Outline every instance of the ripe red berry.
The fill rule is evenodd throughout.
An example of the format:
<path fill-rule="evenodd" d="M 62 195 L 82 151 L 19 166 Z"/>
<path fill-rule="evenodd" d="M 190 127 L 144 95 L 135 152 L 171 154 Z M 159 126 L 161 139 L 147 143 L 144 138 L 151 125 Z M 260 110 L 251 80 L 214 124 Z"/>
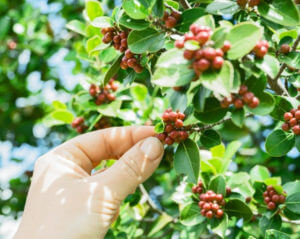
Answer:
<path fill-rule="evenodd" d="M 164 20 L 162 21 L 166 21 L 168 19 L 169 15 L 169 13 L 165 11 L 162 19 Z"/>
<path fill-rule="evenodd" d="M 274 203 L 278 203 L 279 201 L 279 196 L 276 194 L 272 196 L 272 200 Z"/>
<path fill-rule="evenodd" d="M 188 133 L 185 131 L 180 131 L 179 136 L 181 141 L 183 141 L 187 139 L 188 137 Z"/>
<path fill-rule="evenodd" d="M 205 216 L 206 212 L 206 210 L 202 209 L 201 211 L 201 215 L 204 216 Z"/>
<path fill-rule="evenodd" d="M 165 143 L 168 145 L 172 145 L 174 142 L 174 140 L 172 138 L 168 137 L 165 139 Z"/>
<path fill-rule="evenodd" d="M 244 8 L 246 5 L 248 1 L 249 0 L 237 0 L 237 3 L 240 7 Z"/>
<path fill-rule="evenodd" d="M 125 38 L 121 40 L 121 46 L 123 47 L 127 47 L 127 39 Z"/>
<path fill-rule="evenodd" d="M 213 60 L 216 56 L 216 50 L 213 48 L 209 48 L 211 47 L 204 49 L 204 57 L 209 60 Z"/>
<path fill-rule="evenodd" d="M 211 208 L 214 212 L 215 211 L 219 210 L 220 206 L 218 204 L 214 203 Z"/>
<path fill-rule="evenodd" d="M 256 108 L 259 104 L 260 102 L 258 98 L 257 97 L 253 97 L 252 101 L 249 105 L 250 108 Z"/>
<path fill-rule="evenodd" d="M 271 200 L 269 197 L 265 197 L 264 200 L 267 205 Z"/>
<path fill-rule="evenodd" d="M 223 53 L 222 49 L 219 49 L 219 48 L 215 50 L 216 52 L 216 56 L 218 56 L 223 57 L 224 55 L 224 51 Z"/>
<path fill-rule="evenodd" d="M 206 203 L 203 205 L 203 209 L 207 210 L 207 211 L 211 209 L 211 207 L 210 203 Z"/>
<path fill-rule="evenodd" d="M 177 21 L 179 21 L 181 17 L 181 13 L 180 12 L 172 11 L 171 14 Z"/>
<path fill-rule="evenodd" d="M 185 59 L 190 60 L 194 57 L 194 53 L 196 52 L 189 50 L 185 50 L 183 55 Z"/>
<path fill-rule="evenodd" d="M 210 37 L 209 33 L 205 32 L 201 32 L 197 34 L 195 39 L 202 45 L 206 43 L 209 39 Z"/>
<path fill-rule="evenodd" d="M 284 123 L 283 125 L 282 123 L 282 130 L 287 131 L 287 133 L 290 129 L 290 127 L 288 123 Z"/>
<path fill-rule="evenodd" d="M 184 41 L 182 40 L 176 40 L 175 43 L 175 47 L 180 49 L 184 47 Z"/>
<path fill-rule="evenodd" d="M 268 196 L 268 192 L 266 190 L 263 194 L 264 197 L 267 197 Z"/>
<path fill-rule="evenodd" d="M 129 50 L 131 49 L 127 49 L 125 52 L 125 57 L 129 59 L 133 57 L 133 53 Z"/>
<path fill-rule="evenodd" d="M 195 37 L 193 33 L 189 32 L 187 33 L 185 33 L 184 36 L 185 41 L 191 40 L 195 40 Z"/>
<path fill-rule="evenodd" d="M 144 69 L 143 68 L 141 65 L 137 64 L 132 68 L 134 69 L 136 73 L 142 73 Z"/>
<path fill-rule="evenodd" d="M 274 210 L 276 208 L 276 204 L 273 202 L 269 202 L 267 205 L 268 209 L 270 210 Z"/>
<path fill-rule="evenodd" d="M 272 187 L 274 186 L 270 185 L 268 186 L 267 187 L 267 191 L 269 192 L 275 189 Z"/>
<path fill-rule="evenodd" d="M 300 135 L 300 125 L 295 125 L 292 129 L 295 135 Z"/>
<path fill-rule="evenodd" d="M 207 218 L 211 219 L 213 216 L 213 212 L 211 211 L 207 211 L 209 212 L 205 212 L 207 213 L 205 214 Z"/>
<path fill-rule="evenodd" d="M 297 110 L 294 115 L 297 120 L 300 120 L 300 110 Z"/>
<path fill-rule="evenodd" d="M 225 53 L 230 50 L 231 46 L 231 43 L 230 42 L 226 40 L 224 43 L 223 47 L 222 48 L 223 52 Z"/>
<path fill-rule="evenodd" d="M 176 18 L 172 16 L 169 16 L 165 22 L 166 27 L 169 28 L 174 28 L 176 26 L 177 22 Z"/>
<path fill-rule="evenodd" d="M 243 108 L 244 104 L 242 100 L 238 98 L 236 100 L 235 98 L 234 105 L 237 109 Z"/>
<path fill-rule="evenodd" d="M 176 128 L 180 128 L 183 127 L 183 121 L 181 119 L 177 119 L 175 122 L 175 126 Z"/>
<path fill-rule="evenodd" d="M 283 195 L 279 195 L 279 200 L 278 200 L 280 204 L 283 204 L 285 201 L 285 196 Z"/>
<path fill-rule="evenodd" d="M 204 59 L 199 59 L 201 60 L 197 61 L 197 68 L 201 71 L 203 72 L 204 71 L 208 70 L 211 64 L 209 60 L 208 62 L 208 60 L 203 58 Z"/>
<path fill-rule="evenodd" d="M 114 95 L 110 93 L 107 95 L 107 99 L 110 101 L 114 101 L 116 99 L 115 95 Z"/>
<path fill-rule="evenodd" d="M 252 92 L 248 92 L 244 94 L 243 97 L 243 101 L 248 104 L 250 104 L 252 102 L 254 95 Z"/>
<path fill-rule="evenodd" d="M 288 122 L 293 118 L 293 114 L 289 112 L 286 112 L 284 115 L 284 119 L 287 123 Z"/>
<path fill-rule="evenodd" d="M 264 46 L 263 46 L 256 52 L 256 56 L 259 58 L 263 58 L 266 54 L 268 51 L 268 49 Z"/>
<path fill-rule="evenodd" d="M 195 24 L 191 24 L 193 25 L 190 25 L 189 29 L 195 36 L 199 31 L 199 26 Z"/>
<path fill-rule="evenodd" d="M 245 201 L 247 202 L 245 203 L 250 203 L 252 198 L 250 197 L 246 197 Z"/>
<path fill-rule="evenodd" d="M 163 133 L 159 133 L 161 134 L 157 134 L 156 136 L 160 141 L 164 141 L 166 139 L 166 135 Z"/>
<path fill-rule="evenodd" d="M 223 210 L 219 209 L 218 209 L 216 213 L 216 214 L 218 217 L 222 217 L 223 215 Z"/>
<path fill-rule="evenodd" d="M 169 124 L 165 126 L 165 132 L 169 133 L 173 130 L 173 126 Z"/>
<path fill-rule="evenodd" d="M 296 118 L 292 118 L 291 120 L 290 118 L 289 125 L 292 127 L 297 125 L 297 123 L 298 123 Z"/>
<path fill-rule="evenodd" d="M 239 90 L 239 94 L 241 95 L 245 95 L 243 94 L 247 93 L 248 89 L 249 88 L 245 85 L 241 85 Z"/>
<path fill-rule="evenodd" d="M 217 194 L 216 196 L 216 200 L 219 202 L 221 202 L 223 199 L 223 195 L 221 194 Z"/>
<path fill-rule="evenodd" d="M 218 56 L 216 56 L 213 61 L 212 66 L 214 69 L 218 70 L 222 68 L 224 61 L 224 59 L 222 57 Z"/>
<path fill-rule="evenodd" d="M 128 66 L 133 68 L 137 63 L 137 59 L 134 57 L 130 58 L 127 60 L 127 62 Z"/>
<path fill-rule="evenodd" d="M 174 140 L 176 140 L 178 138 L 179 134 L 179 132 L 174 130 L 175 131 L 173 131 L 169 133 L 169 137 L 173 139 Z"/>
<path fill-rule="evenodd" d="M 230 195 L 231 193 L 231 188 L 230 187 L 226 187 L 226 195 Z"/>
<path fill-rule="evenodd" d="M 181 112 L 178 112 L 177 115 L 179 119 L 184 120 L 185 118 L 185 114 Z"/>
<path fill-rule="evenodd" d="M 281 46 L 280 51 L 284 54 L 285 54 L 289 53 L 291 48 L 290 47 L 288 44 L 284 44 L 282 45 Z"/>
<path fill-rule="evenodd" d="M 292 113 L 293 117 L 295 115 L 296 111 L 296 109 L 292 109 L 291 111 L 290 109 L 290 113 Z"/>
<path fill-rule="evenodd" d="M 260 1 L 261 0 L 250 0 L 249 3 L 249 7 L 253 7 L 259 5 Z"/>

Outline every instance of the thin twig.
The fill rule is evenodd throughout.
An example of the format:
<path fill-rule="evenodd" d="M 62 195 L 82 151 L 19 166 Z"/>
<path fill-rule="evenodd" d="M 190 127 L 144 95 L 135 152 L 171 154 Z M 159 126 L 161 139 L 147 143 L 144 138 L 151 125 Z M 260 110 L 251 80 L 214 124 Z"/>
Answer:
<path fill-rule="evenodd" d="M 191 9 L 191 7 L 188 1 L 186 0 L 180 0 L 180 2 L 183 8 L 186 9 Z"/>
<path fill-rule="evenodd" d="M 164 2 L 164 6 L 172 11 L 172 12 L 181 13 L 181 12 L 169 5 L 165 3 Z"/>
<path fill-rule="evenodd" d="M 156 212 L 162 215 L 163 213 L 164 215 L 164 212 L 158 208 L 154 201 L 153 201 L 145 188 L 143 184 L 139 184 L 139 188 L 142 193 L 146 198 L 148 205 Z"/>
<path fill-rule="evenodd" d="M 286 223 L 295 224 L 296 225 L 300 225 L 300 220 L 295 221 L 297 220 L 289 220 L 283 217 L 282 216 L 282 221 Z"/>

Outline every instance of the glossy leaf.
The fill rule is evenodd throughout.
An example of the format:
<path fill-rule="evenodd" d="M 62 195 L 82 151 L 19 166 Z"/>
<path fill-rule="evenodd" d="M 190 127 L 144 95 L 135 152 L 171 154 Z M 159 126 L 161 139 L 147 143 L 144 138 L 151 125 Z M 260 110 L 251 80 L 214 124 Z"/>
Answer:
<path fill-rule="evenodd" d="M 274 131 L 267 137 L 265 146 L 267 151 L 271 156 L 276 157 L 280 157 L 286 154 L 291 150 L 295 143 L 295 138 L 294 134 L 289 134 L 279 129 Z"/>
<path fill-rule="evenodd" d="M 251 210 L 247 204 L 246 204 L 242 201 L 238 199 L 231 199 L 226 203 L 225 208 L 225 212 L 228 213 L 229 216 L 234 216 L 238 218 L 242 218 L 246 221 L 252 220 L 251 219 L 253 215 Z"/>

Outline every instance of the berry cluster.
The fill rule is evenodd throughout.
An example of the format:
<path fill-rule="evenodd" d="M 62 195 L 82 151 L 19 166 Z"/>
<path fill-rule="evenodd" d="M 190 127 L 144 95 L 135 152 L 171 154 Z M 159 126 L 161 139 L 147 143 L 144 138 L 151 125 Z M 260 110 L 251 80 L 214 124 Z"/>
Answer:
<path fill-rule="evenodd" d="M 177 23 L 180 19 L 181 17 L 181 13 L 176 11 L 171 11 L 171 13 L 168 13 L 166 10 L 164 13 L 163 20 L 165 24 L 166 27 L 170 29 L 170 28 L 174 28 L 177 24 Z"/>
<path fill-rule="evenodd" d="M 223 56 L 231 47 L 231 43 L 225 40 L 224 45 L 221 49 L 216 49 L 206 45 L 206 43 L 209 43 L 209 40 L 212 34 L 212 30 L 206 26 L 199 26 L 193 23 L 190 27 L 190 32 L 185 34 L 183 39 L 178 40 L 175 42 L 175 46 L 180 49 L 183 48 L 186 41 L 191 40 L 197 41 L 201 47 L 200 49 L 196 50 L 187 50 L 187 48 L 184 52 L 184 58 L 188 60 L 193 60 L 192 66 L 197 76 L 199 76 L 203 72 L 211 68 L 216 70 L 220 70 L 223 66 L 224 60 Z"/>
<path fill-rule="evenodd" d="M 293 109 L 289 112 L 286 112 L 284 115 L 284 119 L 286 123 L 285 122 L 282 126 L 282 129 L 285 131 L 289 131 L 291 128 L 295 135 L 300 135 L 300 104 L 297 109 Z"/>
<path fill-rule="evenodd" d="M 279 204 L 283 204 L 285 201 L 286 197 L 284 195 L 280 194 L 278 194 L 275 190 L 273 186 L 269 185 L 268 187 L 267 185 L 267 189 L 263 194 L 264 200 L 267 205 L 268 209 L 270 210 L 274 210 Z"/>
<path fill-rule="evenodd" d="M 94 128 L 98 130 L 99 129 L 103 129 L 111 127 L 111 124 L 108 118 L 104 117 L 102 117 L 94 126 Z"/>
<path fill-rule="evenodd" d="M 263 41 L 258 41 L 258 42 L 254 48 L 253 51 L 254 52 L 256 57 L 261 58 L 262 58 L 267 54 L 269 47 L 269 43 L 265 40 L 261 40 Z"/>
<path fill-rule="evenodd" d="M 128 32 L 124 31 L 119 31 L 113 27 L 109 27 L 107 28 L 103 28 L 102 27 L 101 32 L 104 36 L 102 40 L 105 44 L 108 44 L 112 42 L 115 49 L 120 51 L 121 52 L 125 52 L 128 46 L 127 44 L 127 40 Z"/>
<path fill-rule="evenodd" d="M 286 54 L 290 52 L 291 48 L 288 44 L 283 44 L 282 46 L 281 44 L 280 51 L 281 53 Z"/>
<path fill-rule="evenodd" d="M 251 108 L 255 108 L 259 105 L 260 101 L 259 100 L 252 92 L 248 91 L 248 87 L 245 85 L 241 85 L 238 94 L 231 94 L 231 97 L 229 98 L 225 97 L 221 102 L 221 107 L 223 108 L 227 108 L 232 104 L 234 104 L 235 108 L 240 109 L 241 107 L 242 109 L 245 104 L 249 106 Z"/>
<path fill-rule="evenodd" d="M 240 7 L 245 8 L 248 3 L 249 8 L 250 7 L 254 7 L 260 4 L 260 0 L 237 0 L 237 3 Z"/>
<path fill-rule="evenodd" d="M 188 134 L 183 127 L 183 121 L 185 118 L 185 114 L 182 113 L 178 111 L 173 113 L 172 109 L 169 109 L 164 112 L 162 119 L 166 125 L 165 126 L 164 132 L 156 135 L 157 138 L 163 142 L 168 145 L 172 145 L 175 142 L 179 142 L 183 141 L 187 139 L 189 135 Z"/>
<path fill-rule="evenodd" d="M 108 103 L 115 100 L 115 95 L 112 93 L 118 90 L 118 85 L 114 82 L 114 78 L 113 77 L 105 87 L 98 87 L 97 85 L 93 84 L 90 85 L 90 87 L 89 92 L 92 97 L 94 97 L 96 105 L 100 105 L 104 103 Z"/>
<path fill-rule="evenodd" d="M 83 133 L 88 127 L 85 125 L 84 124 L 84 118 L 82 117 L 78 117 L 76 118 L 75 118 L 71 124 L 72 128 L 77 129 L 75 130 L 79 133 Z"/>
<path fill-rule="evenodd" d="M 140 64 L 138 56 L 140 55 L 134 54 L 128 49 L 125 51 L 125 55 L 122 59 L 121 64 L 120 62 L 120 67 L 124 70 L 126 70 L 128 67 L 133 68 L 136 73 L 141 73 L 143 71 L 143 67 Z"/>

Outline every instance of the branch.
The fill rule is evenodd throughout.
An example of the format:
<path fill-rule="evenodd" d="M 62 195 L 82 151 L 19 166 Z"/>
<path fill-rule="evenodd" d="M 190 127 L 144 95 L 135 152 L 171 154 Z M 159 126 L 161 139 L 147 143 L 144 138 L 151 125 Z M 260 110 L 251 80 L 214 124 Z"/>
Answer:
<path fill-rule="evenodd" d="M 284 87 L 280 86 L 280 82 L 279 82 L 281 75 L 286 68 L 288 66 L 284 63 L 280 68 L 280 69 L 278 73 L 275 77 L 274 79 L 268 79 L 268 83 L 269 83 L 272 89 L 273 90 L 277 93 L 279 94 L 283 94 L 283 93 L 289 96 L 288 92 L 287 91 Z M 300 41 L 300 35 L 299 35 L 294 43 L 292 47 L 292 51 L 294 51 L 296 50 L 298 45 Z"/>
<path fill-rule="evenodd" d="M 184 9 L 191 9 L 191 7 L 188 1 L 186 0 L 179 0 L 181 4 Z"/>
<path fill-rule="evenodd" d="M 151 198 L 144 186 L 143 184 L 139 184 L 139 188 L 142 193 L 146 198 L 148 205 L 156 212 L 161 215 L 165 213 L 157 207 L 155 203 Z"/>

